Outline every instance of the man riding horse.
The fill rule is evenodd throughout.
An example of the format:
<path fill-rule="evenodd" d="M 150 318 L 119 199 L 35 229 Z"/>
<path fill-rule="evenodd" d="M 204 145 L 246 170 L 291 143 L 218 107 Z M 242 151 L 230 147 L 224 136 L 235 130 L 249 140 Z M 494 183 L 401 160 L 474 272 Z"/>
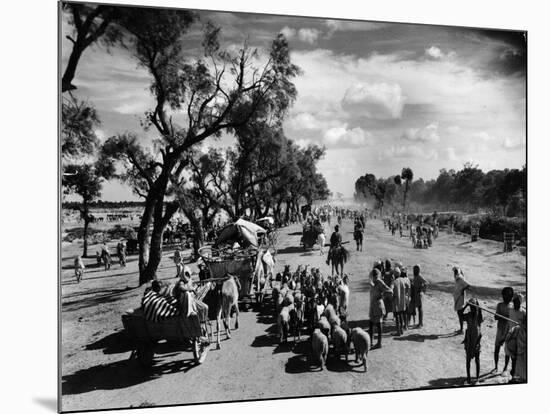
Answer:
<path fill-rule="evenodd" d="M 343 274 L 343 270 L 344 264 L 347 260 L 348 256 L 348 252 L 342 245 L 342 237 L 339 231 L 339 225 L 335 225 L 335 230 L 331 236 L 330 241 L 330 247 L 327 259 L 327 266 L 332 262 L 332 272 L 333 276 L 335 270 L 337 274 Z"/>
<path fill-rule="evenodd" d="M 335 249 L 341 247 L 342 242 L 342 238 L 340 233 L 339 232 L 339 225 L 336 225 L 330 239 L 330 247 L 329 252 L 327 258 L 327 265 L 329 265 Z"/>

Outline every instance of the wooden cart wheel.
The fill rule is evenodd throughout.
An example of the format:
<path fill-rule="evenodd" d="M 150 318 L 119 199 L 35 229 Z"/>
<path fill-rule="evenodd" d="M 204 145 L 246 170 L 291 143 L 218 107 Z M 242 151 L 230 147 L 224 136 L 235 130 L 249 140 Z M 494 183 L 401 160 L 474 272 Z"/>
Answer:
<path fill-rule="evenodd" d="M 150 368 L 153 364 L 154 354 L 154 350 L 152 344 L 140 344 L 136 351 L 137 355 L 136 355 L 139 362 L 144 368 Z"/>

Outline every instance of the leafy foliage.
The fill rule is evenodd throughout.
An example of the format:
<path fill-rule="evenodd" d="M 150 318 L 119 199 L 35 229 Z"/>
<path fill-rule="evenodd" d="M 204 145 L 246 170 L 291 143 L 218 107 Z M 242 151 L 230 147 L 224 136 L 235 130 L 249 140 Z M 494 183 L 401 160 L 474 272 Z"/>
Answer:
<path fill-rule="evenodd" d="M 62 155 L 65 160 L 90 155 L 97 149 L 99 142 L 95 132 L 95 128 L 99 126 L 100 122 L 97 112 L 91 104 L 81 101 L 72 96 L 63 98 L 62 105 L 62 110 L 61 147 Z"/>
<path fill-rule="evenodd" d="M 461 210 L 475 212 L 480 209 L 501 215 L 514 216 L 521 216 L 526 214 L 526 197 L 527 191 L 526 168 L 517 169 L 492 170 L 485 173 L 474 164 L 466 163 L 460 171 L 442 169 L 435 180 L 424 181 L 422 178 L 412 181 L 412 172 L 405 175 L 411 177 L 410 184 L 411 203 L 415 204 L 419 209 L 440 210 Z M 356 189 L 356 200 L 368 200 L 371 196 L 375 201 L 378 208 L 382 203 L 395 209 L 397 205 L 397 197 L 400 191 L 405 192 L 406 188 L 395 184 L 402 179 L 404 174 L 386 179 L 377 180 L 371 173 L 358 178 L 355 185 Z M 386 190 L 382 201 L 374 186 L 374 182 L 385 182 Z"/>

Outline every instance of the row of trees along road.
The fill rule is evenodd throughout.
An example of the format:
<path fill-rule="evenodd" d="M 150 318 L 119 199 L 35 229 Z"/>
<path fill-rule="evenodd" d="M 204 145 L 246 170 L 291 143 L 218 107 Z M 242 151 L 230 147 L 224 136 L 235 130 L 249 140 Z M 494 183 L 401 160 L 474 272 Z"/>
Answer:
<path fill-rule="evenodd" d="M 154 107 L 147 111 L 141 123 L 144 129 L 154 131 L 157 137 L 152 145 L 144 145 L 144 138 L 134 133 L 124 133 L 108 138 L 96 153 L 87 152 L 81 160 L 94 159 L 92 169 L 100 181 L 114 177 L 131 185 L 134 191 L 144 199 L 144 209 L 138 232 L 140 285 L 154 278 L 162 256 L 162 235 L 166 225 L 180 207 L 197 230 L 210 221 L 216 212 L 222 209 L 235 219 L 249 206 L 258 214 L 286 205 L 288 210 L 296 207 L 301 195 L 307 199 L 326 198 L 329 193 L 324 178 L 315 170 L 315 164 L 324 155 L 324 149 L 313 146 L 302 150 L 285 137 L 282 128 L 284 117 L 298 94 L 292 80 L 301 72 L 291 61 L 287 42 L 283 35 L 277 35 L 266 57 L 244 43 L 238 51 L 223 50 L 219 44 L 220 29 L 209 23 L 203 25 L 202 57 L 186 56 L 185 35 L 191 26 L 199 23 L 197 14 L 181 10 L 160 10 L 107 6 L 89 6 L 68 3 L 64 6 L 74 30 L 72 37 L 73 47 L 62 82 L 63 93 L 72 93 L 76 66 L 85 48 L 94 42 L 102 41 L 108 46 L 126 47 L 141 67 L 145 68 L 151 77 L 150 91 L 154 99 Z M 224 151 L 212 149 L 204 153 L 201 145 L 205 140 L 220 137 L 223 132 L 236 136 L 237 145 Z M 62 143 L 69 138 L 63 134 Z"/>
<path fill-rule="evenodd" d="M 484 173 L 476 164 L 466 163 L 461 170 L 450 170 L 442 169 L 436 179 L 425 181 L 421 178 L 414 180 L 411 168 L 404 168 L 401 175 L 387 178 L 376 178 L 374 174 L 368 173 L 358 178 L 355 183 L 355 200 L 360 201 L 373 201 L 373 207 L 381 211 L 385 207 L 392 209 L 405 209 L 407 200 L 419 210 L 425 209 L 442 211 L 457 210 L 475 212 L 481 209 L 489 211 L 496 215 L 525 217 L 526 211 L 527 183 L 527 173 L 525 164 L 521 169 L 492 170 Z"/>

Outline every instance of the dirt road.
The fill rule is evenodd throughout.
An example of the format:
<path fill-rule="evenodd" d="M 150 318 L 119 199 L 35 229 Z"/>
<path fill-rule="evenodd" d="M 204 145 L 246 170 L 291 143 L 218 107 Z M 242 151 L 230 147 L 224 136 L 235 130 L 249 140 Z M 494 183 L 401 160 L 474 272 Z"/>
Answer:
<path fill-rule="evenodd" d="M 352 237 L 352 222 L 343 222 L 343 238 L 350 241 L 351 258 L 344 270 L 351 275 L 350 320 L 353 325 L 367 327 L 369 298 L 367 276 L 374 260 L 389 258 L 403 263 L 411 271 L 413 264 L 419 264 L 430 284 L 425 303 L 425 328 L 406 331 L 404 336 L 396 337 L 393 321 L 389 320 L 384 327 L 383 348 L 369 352 L 367 374 L 353 364 L 330 359 L 324 371 L 311 369 L 306 360 L 308 351 L 307 338 L 295 345 L 278 345 L 271 315 L 253 311 L 241 312 L 240 329 L 234 332 L 231 340 L 223 341 L 221 350 L 211 350 L 203 366 L 193 366 L 190 350 L 162 343 L 157 347 L 154 367 L 146 372 L 129 359 L 129 348 L 122 333 L 120 316 L 124 310 L 138 306 L 144 287 L 137 289 L 137 257 L 131 257 L 127 268 L 121 270 L 116 263 L 110 271 L 89 268 L 83 282 L 77 285 L 73 280 L 72 258 L 77 251 L 76 244 L 63 246 L 62 305 L 62 380 L 63 410 L 91 409 L 301 396 L 463 385 L 465 378 L 464 355 L 461 336 L 453 334 L 459 325 L 453 309 L 452 291 L 453 283 L 451 266 L 460 265 L 482 305 L 494 308 L 504 285 L 526 293 L 526 260 L 518 251 L 503 254 L 501 243 L 482 240 L 472 244 L 465 236 L 441 234 L 430 250 L 413 249 L 408 238 L 399 238 L 384 230 L 381 221 L 373 220 L 367 223 L 364 252 L 356 252 Z M 280 230 L 276 270 L 280 271 L 286 263 L 294 270 L 297 265 L 306 264 L 329 271 L 317 249 L 305 252 L 299 247 L 300 227 L 295 225 Z M 491 315 L 484 314 L 481 362 L 482 384 L 504 382 L 510 378 L 506 375 L 487 375 L 493 366 L 492 354 L 496 325 Z M 159 278 L 166 279 L 175 276 L 175 269 L 167 251 L 159 272 Z"/>

